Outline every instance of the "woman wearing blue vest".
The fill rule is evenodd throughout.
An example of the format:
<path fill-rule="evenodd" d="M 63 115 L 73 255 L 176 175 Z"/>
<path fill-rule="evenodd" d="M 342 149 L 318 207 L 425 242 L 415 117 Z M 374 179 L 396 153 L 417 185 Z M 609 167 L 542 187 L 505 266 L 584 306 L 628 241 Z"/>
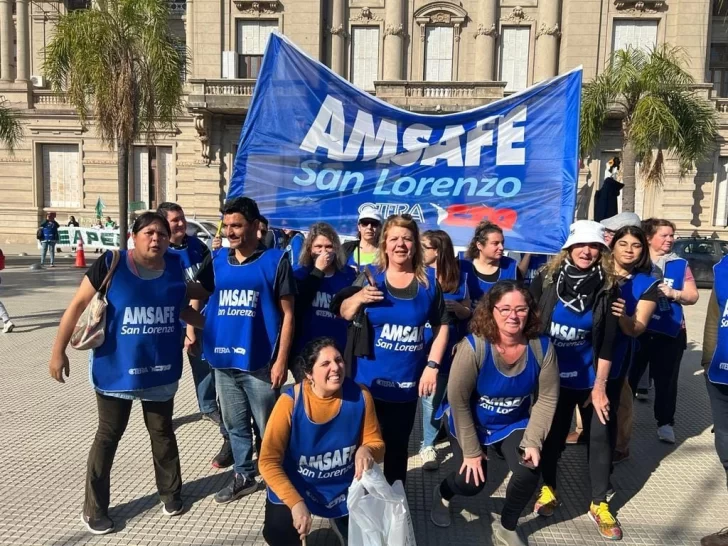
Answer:
<path fill-rule="evenodd" d="M 721 261 L 714 266 L 714 284 L 708 307 L 703 338 L 703 348 L 701 362 L 705 371 L 706 383 L 714 426 L 716 452 L 728 478 L 728 257 L 723 257 Z M 723 530 L 705 537 L 701 541 L 701 546 L 728 546 L 728 530 Z"/>
<path fill-rule="evenodd" d="M 181 496 L 182 481 L 177 443 L 172 423 L 174 400 L 182 370 L 181 319 L 202 329 L 204 318 L 185 305 L 186 293 L 184 273 L 179 258 L 166 253 L 169 242 L 170 228 L 165 218 L 157 213 L 147 212 L 137 218 L 132 228 L 135 249 L 121 252 L 106 292 L 107 303 L 105 341 L 91 353 L 90 379 L 96 392 L 99 424 L 88 460 L 84 506 L 82 520 L 91 534 L 105 534 L 114 530 L 114 524 L 108 515 L 111 470 L 118 444 L 126 428 L 134 399 L 141 401 L 145 421 L 151 440 L 156 482 L 164 515 L 173 516 L 184 511 Z M 102 285 L 112 263 L 112 253 L 108 252 L 91 266 L 61 320 L 49 365 L 52 378 L 62 383 L 69 374 L 69 364 L 66 349 L 78 319 Z"/>
<path fill-rule="evenodd" d="M 396 215 L 388 218 L 384 225 L 378 256 L 377 270 L 369 284 L 343 300 L 338 313 L 347 320 L 357 320 L 361 308 L 368 326 L 366 333 L 369 338 L 368 353 L 357 357 L 353 365 L 354 380 L 370 389 L 373 397 L 385 444 L 384 473 L 389 482 L 406 481 L 409 436 L 414 425 L 418 396 L 429 396 L 435 393 L 438 373 L 448 341 L 448 317 L 441 289 L 433 271 L 425 267 L 417 223 L 408 215 Z M 428 320 L 432 328 L 433 342 L 428 352 L 424 337 Z"/>
<path fill-rule="evenodd" d="M 659 286 L 662 298 L 646 333 L 639 338 L 640 347 L 635 360 L 635 365 L 630 377 L 630 385 L 635 393 L 641 376 L 650 364 L 650 372 L 654 379 L 655 389 L 654 416 L 657 422 L 657 435 L 659 440 L 668 443 L 675 443 L 674 422 L 676 407 L 680 364 L 687 345 L 687 337 L 683 310 L 683 306 L 696 304 L 699 297 L 697 287 L 687 261 L 671 252 L 674 241 L 675 226 L 672 222 L 662 219 L 648 219 L 642 223 L 647 237 L 652 262 L 655 267 L 655 274 L 664 280 Z"/>
<path fill-rule="evenodd" d="M 537 300 L 544 333 L 550 336 L 558 358 L 561 388 L 552 426 L 543 448 L 542 469 L 544 484 L 533 511 L 540 515 L 550 517 L 559 503 L 556 491 L 557 464 L 571 426 L 574 407 L 580 405 L 585 434 L 589 441 L 588 453 L 592 503 L 588 514 L 603 536 L 615 540 L 621 539 L 622 532 L 618 522 L 611 513 L 607 501 L 614 443 L 616 439 L 616 416 L 623 381 L 612 376 L 612 363 L 615 341 L 619 327 L 619 318 L 612 308 L 616 303 L 620 312 L 619 293 L 609 252 L 603 238 L 604 226 L 592 221 L 580 220 L 571 225 L 568 238 L 561 251 L 533 281 L 529 290 Z"/>
<path fill-rule="evenodd" d="M 449 426 L 455 470 L 434 489 L 431 519 L 436 526 L 447 527 L 451 524 L 449 505 L 455 495 L 474 496 L 484 488 L 487 477 L 487 445 L 495 446 L 502 452 L 513 475 L 509 481 L 500 521 L 493 524 L 494 545 L 503 546 L 521 546 L 525 544 L 516 531 L 518 519 L 538 486 L 541 449 L 549 430 L 557 403 L 559 388 L 558 366 L 555 353 L 547 336 L 539 335 L 540 325 L 535 302 L 530 294 L 513 280 L 497 282 L 475 309 L 470 325 L 472 333 L 458 344 L 454 358 L 448 388 L 448 398 L 450 406 Z"/>
<path fill-rule="evenodd" d="M 333 227 L 325 222 L 314 223 L 309 229 L 298 262 L 299 268 L 294 271 L 297 287 L 297 295 L 295 303 L 295 322 L 297 326 L 291 355 L 298 355 L 303 347 L 310 341 L 321 336 L 332 337 L 340 348 L 346 345 L 347 322 L 330 311 L 331 300 L 341 290 L 352 285 L 356 277 L 356 271 L 347 265 L 338 235 Z M 293 366 L 292 370 L 297 380 L 301 380 L 300 371 Z"/>
<path fill-rule="evenodd" d="M 348 522 L 347 488 L 376 462 L 382 462 L 384 448 L 372 399 L 367 389 L 345 377 L 344 361 L 334 339 L 325 337 L 309 341 L 299 357 L 299 365 L 305 376 L 303 381 L 285 391 L 277 402 L 270 418 L 268 432 L 264 438 L 259 464 L 260 472 L 268 488 L 263 536 L 270 546 L 287 546 L 297 544 L 311 531 L 311 515 L 330 518 L 331 527 L 345 546 Z"/>
<path fill-rule="evenodd" d="M 474 306 L 498 280 L 513 280 L 522 278 L 517 266 L 517 262 L 512 258 L 504 256 L 504 237 L 502 229 L 498 226 L 485 220 L 477 226 L 473 237 L 468 247 L 467 256 L 470 262 L 463 262 L 463 266 L 469 274 L 469 288 L 471 300 Z"/>
<path fill-rule="evenodd" d="M 460 267 L 459 261 L 455 255 L 451 239 L 444 230 L 431 230 L 422 233 L 423 258 L 426 265 L 434 270 L 442 290 L 449 317 L 449 333 L 448 342 L 437 378 L 437 386 L 433 395 L 421 397 L 422 406 L 423 440 L 420 452 L 424 470 L 436 470 L 439 466 L 434 446 L 440 427 L 440 418 L 434 418 L 446 392 L 453 348 L 467 332 L 467 322 L 471 315 L 470 301 L 467 282 L 469 274 Z M 425 341 L 428 347 L 433 340 L 432 329 L 428 327 L 425 331 Z"/>

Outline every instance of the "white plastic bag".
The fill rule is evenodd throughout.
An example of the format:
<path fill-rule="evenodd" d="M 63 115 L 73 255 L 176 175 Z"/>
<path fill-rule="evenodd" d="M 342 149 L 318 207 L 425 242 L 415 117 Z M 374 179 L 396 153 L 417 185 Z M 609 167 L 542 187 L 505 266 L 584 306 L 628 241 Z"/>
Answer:
<path fill-rule="evenodd" d="M 392 487 L 388 484 L 379 466 L 375 465 L 364 473 L 359 481 L 354 480 L 348 491 L 347 503 L 349 512 L 349 529 L 348 546 L 417 546 L 405 492 L 401 481 L 397 481 Z"/>

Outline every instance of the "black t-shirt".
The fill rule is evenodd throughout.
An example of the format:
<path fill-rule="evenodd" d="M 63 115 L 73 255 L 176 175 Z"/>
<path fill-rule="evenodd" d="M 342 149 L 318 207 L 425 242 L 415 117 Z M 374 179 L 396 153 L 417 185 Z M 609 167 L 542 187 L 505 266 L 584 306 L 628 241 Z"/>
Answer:
<path fill-rule="evenodd" d="M 95 260 L 95 262 L 90 266 L 85 275 L 89 280 L 96 291 L 99 291 L 102 284 L 108 272 L 112 257 L 110 251 L 106 251 L 102 256 Z"/>
<path fill-rule="evenodd" d="M 485 282 L 492 283 L 498 282 L 500 279 L 501 269 L 496 270 L 493 274 L 486 274 L 479 272 L 473 265 L 472 269 L 476 276 L 476 277 Z M 523 276 L 520 270 L 517 267 L 516 270 L 517 280 L 521 281 L 523 280 Z"/>
<path fill-rule="evenodd" d="M 275 287 L 275 293 L 277 298 L 292 295 L 297 295 L 296 284 L 291 265 L 286 254 L 279 263 L 276 274 Z M 210 293 L 214 292 L 215 285 L 214 270 L 212 259 L 212 255 L 210 252 L 202 263 L 198 272 L 196 279 L 203 287 L 206 291 Z M 258 259 L 264 252 L 268 250 L 265 246 L 259 245 L 252 255 L 244 263 L 251 263 Z M 228 262 L 233 265 L 239 265 L 234 249 L 228 249 Z M 220 252 L 225 252 L 227 249 L 221 249 Z"/>

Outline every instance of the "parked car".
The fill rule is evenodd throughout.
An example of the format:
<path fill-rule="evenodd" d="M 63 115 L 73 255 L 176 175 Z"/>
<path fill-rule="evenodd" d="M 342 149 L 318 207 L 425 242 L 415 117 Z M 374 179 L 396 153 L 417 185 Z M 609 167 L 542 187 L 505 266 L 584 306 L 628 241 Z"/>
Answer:
<path fill-rule="evenodd" d="M 187 218 L 187 235 L 193 236 L 197 237 L 211 249 L 213 239 L 218 229 L 218 223 L 212 220 L 192 219 Z M 223 247 L 229 247 L 229 240 L 223 235 L 222 240 Z"/>
<path fill-rule="evenodd" d="M 724 255 L 728 254 L 728 241 L 713 239 L 694 237 L 680 238 L 675 241 L 673 248 L 673 252 L 687 260 L 695 278 L 696 284 L 699 288 L 712 288 L 714 279 L 713 266 L 721 260 Z"/>

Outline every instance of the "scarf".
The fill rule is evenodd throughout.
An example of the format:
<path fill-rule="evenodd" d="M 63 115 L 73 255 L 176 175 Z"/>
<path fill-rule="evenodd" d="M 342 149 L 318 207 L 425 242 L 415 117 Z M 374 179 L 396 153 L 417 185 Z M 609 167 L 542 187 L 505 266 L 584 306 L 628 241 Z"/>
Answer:
<path fill-rule="evenodd" d="M 562 264 L 558 274 L 556 289 L 558 297 L 567 308 L 580 314 L 587 310 L 592 308 L 597 294 L 604 283 L 604 274 L 601 265 L 597 263 L 587 270 L 582 270 L 573 265 L 567 258 Z"/>

